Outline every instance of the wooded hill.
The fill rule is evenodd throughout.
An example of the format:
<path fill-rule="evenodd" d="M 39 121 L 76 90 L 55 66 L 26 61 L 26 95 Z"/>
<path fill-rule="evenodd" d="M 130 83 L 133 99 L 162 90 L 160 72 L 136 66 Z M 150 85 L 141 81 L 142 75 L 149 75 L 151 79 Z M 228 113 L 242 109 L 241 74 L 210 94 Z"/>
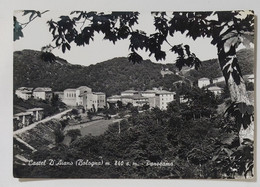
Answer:
<path fill-rule="evenodd" d="M 130 89 L 143 90 L 150 89 L 154 87 L 164 86 L 164 89 L 175 90 L 172 83 L 183 79 L 183 77 L 173 74 L 162 77 L 160 73 L 161 69 L 166 67 L 174 72 L 178 72 L 178 71 L 174 64 L 166 64 L 154 63 L 149 60 L 145 60 L 139 64 L 133 64 L 125 57 L 114 58 L 97 64 L 88 66 L 74 65 L 70 64 L 66 60 L 56 57 L 56 61 L 52 63 L 43 61 L 41 58 L 41 52 L 32 50 L 14 51 L 14 89 L 22 86 L 35 87 L 52 87 L 54 91 L 62 91 L 67 88 L 73 88 L 85 85 L 89 86 L 95 91 L 103 91 L 109 96 L 113 94 L 117 94 L 124 90 Z M 194 82 L 199 78 L 203 77 L 214 78 L 222 75 L 216 59 L 203 61 L 200 70 L 187 70 L 182 72 L 184 76 Z M 243 49 L 238 52 L 238 56 L 243 75 L 244 74 L 250 74 L 253 70 L 253 61 L 254 55 L 253 50 Z"/>

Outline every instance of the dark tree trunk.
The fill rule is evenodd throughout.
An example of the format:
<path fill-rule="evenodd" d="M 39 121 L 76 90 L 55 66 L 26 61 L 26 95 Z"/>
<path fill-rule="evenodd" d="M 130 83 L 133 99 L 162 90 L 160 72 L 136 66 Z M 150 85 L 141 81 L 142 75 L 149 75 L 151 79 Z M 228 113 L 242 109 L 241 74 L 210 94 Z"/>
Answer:
<path fill-rule="evenodd" d="M 246 89 L 245 82 L 242 76 L 240 68 L 238 62 L 236 54 L 236 48 L 235 46 L 231 46 L 229 51 L 225 53 L 224 46 L 218 46 L 218 57 L 221 69 L 223 74 L 230 93 L 231 101 L 237 103 L 244 103 L 247 105 L 252 105 L 252 104 L 249 99 Z M 246 138 L 252 140 L 254 140 L 254 121 L 252 121 L 250 125 L 245 129 L 242 124 L 239 133 L 240 142 L 241 142 Z"/>

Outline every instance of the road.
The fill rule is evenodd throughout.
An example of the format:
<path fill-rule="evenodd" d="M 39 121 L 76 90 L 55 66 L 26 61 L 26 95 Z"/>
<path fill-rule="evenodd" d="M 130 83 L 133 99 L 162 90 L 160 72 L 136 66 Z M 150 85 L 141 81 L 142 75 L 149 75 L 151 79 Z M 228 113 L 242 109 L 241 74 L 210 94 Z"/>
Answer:
<path fill-rule="evenodd" d="M 44 123 L 53 119 L 60 119 L 62 115 L 66 114 L 67 113 L 73 109 L 69 109 L 67 110 L 66 110 L 62 112 L 52 116 L 47 117 L 40 121 L 38 121 L 29 125 L 29 126 L 23 128 L 15 131 L 14 130 L 13 135 L 15 135 L 20 134 L 29 130 L 33 128 L 39 124 L 42 123 Z"/>

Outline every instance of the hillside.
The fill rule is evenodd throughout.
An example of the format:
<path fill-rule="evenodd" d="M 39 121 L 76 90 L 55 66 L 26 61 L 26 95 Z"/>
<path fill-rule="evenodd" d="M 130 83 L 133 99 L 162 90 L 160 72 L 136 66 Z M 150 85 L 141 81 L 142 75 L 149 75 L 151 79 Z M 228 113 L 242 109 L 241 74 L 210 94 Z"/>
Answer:
<path fill-rule="evenodd" d="M 184 73 L 184 77 L 185 76 L 193 81 L 195 81 L 200 78 L 205 77 L 207 77 L 211 79 L 214 78 L 222 76 L 222 73 L 217 59 L 211 59 L 202 62 L 201 66 L 198 71 L 194 69 L 191 70 Z M 243 75 L 252 74 L 253 74 L 254 66 L 254 50 L 252 49 L 242 49 L 237 52 L 237 56 L 240 67 Z"/>
<path fill-rule="evenodd" d="M 130 89 L 143 90 L 150 89 L 154 87 L 162 86 L 166 89 L 174 89 L 172 83 L 182 79 L 182 77 L 174 74 L 162 77 L 159 71 L 163 68 L 168 68 L 172 71 L 177 71 L 174 64 L 169 64 L 165 65 L 158 63 L 154 63 L 149 60 L 145 60 L 140 64 L 134 64 L 128 61 L 128 59 L 124 57 L 115 58 L 93 65 L 88 66 L 72 65 L 65 60 L 58 57 L 56 61 L 52 63 L 43 61 L 40 57 L 41 53 L 42 52 L 29 50 L 20 51 L 14 52 L 14 89 L 22 86 L 35 87 L 45 86 L 52 87 L 54 91 L 62 91 L 67 88 L 73 88 L 85 85 L 89 86 L 95 91 L 104 91 L 109 96 L 113 94 L 117 94 L 124 90 Z M 203 61 L 199 71 L 193 69 L 186 71 L 183 75 L 194 82 L 199 78 L 203 77 L 214 78 L 222 75 L 216 59 Z M 253 69 L 253 50 L 242 50 L 238 52 L 238 56 L 241 67 L 243 73 L 248 74 L 252 73 Z"/>
<path fill-rule="evenodd" d="M 163 78 L 160 73 L 161 68 L 167 66 L 157 63 L 153 63 L 149 60 L 145 60 L 140 64 L 134 64 L 128 61 L 128 59 L 124 57 L 116 58 L 93 65 L 87 66 L 74 65 L 70 64 L 64 60 L 60 59 L 58 63 L 56 62 L 52 63 L 41 60 L 39 51 L 23 50 L 24 51 L 14 52 L 14 89 L 21 86 L 39 87 L 40 86 L 48 86 L 52 87 L 54 91 L 61 91 L 67 88 L 80 87 L 78 86 L 86 85 L 90 87 L 95 91 L 105 91 L 109 95 L 116 94 L 127 89 L 135 89 L 139 90 L 150 89 L 154 87 L 162 86 L 168 89 L 172 86 L 172 83 L 181 79 L 178 75 L 168 75 Z"/>

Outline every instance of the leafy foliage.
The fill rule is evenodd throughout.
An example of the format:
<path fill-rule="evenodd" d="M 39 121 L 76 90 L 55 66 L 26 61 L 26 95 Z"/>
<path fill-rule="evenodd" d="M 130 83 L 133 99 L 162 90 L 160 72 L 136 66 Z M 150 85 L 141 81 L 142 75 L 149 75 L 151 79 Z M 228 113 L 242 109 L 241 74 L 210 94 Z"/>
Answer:
<path fill-rule="evenodd" d="M 203 116 L 195 118 L 184 118 L 185 113 L 193 110 L 177 103 L 171 103 L 165 112 L 157 108 L 140 113 L 135 113 L 127 120 L 123 120 L 110 126 L 104 134 L 99 136 L 86 136 L 76 139 L 67 147 L 58 145 L 50 150 L 39 150 L 38 152 L 31 154 L 32 159 L 61 159 L 67 162 L 74 162 L 79 158 L 84 160 L 110 162 L 109 166 L 91 166 L 79 167 L 74 165 L 66 166 L 44 166 L 44 168 L 37 166 L 22 166 L 16 165 L 16 175 L 21 176 L 79 178 L 77 177 L 98 178 L 230 178 L 234 178 L 238 175 L 251 176 L 253 172 L 253 143 L 247 140 L 241 144 L 237 143 L 238 139 L 238 135 L 236 131 L 227 132 L 222 129 L 223 118 L 214 112 L 211 117 L 207 116 Z M 159 163 L 162 162 L 171 162 L 173 165 L 169 167 L 153 167 L 146 163 Z M 208 93 L 199 92 L 195 95 L 199 96 Z M 210 101 L 206 101 L 201 104 L 206 106 Z M 197 110 L 204 111 L 203 107 Z M 131 165 L 136 162 L 140 165 Z M 211 99 L 209 95 L 204 97 Z M 72 133 L 78 136 L 78 132 Z M 127 162 L 131 163 L 128 167 Z M 195 98 L 193 95 L 189 98 Z"/>
<path fill-rule="evenodd" d="M 242 124 L 245 129 L 250 125 L 251 121 L 255 120 L 251 118 L 254 118 L 254 107 L 251 105 L 245 105 L 247 104 L 240 102 L 242 103 L 236 103 L 234 102 L 227 108 L 226 113 L 230 118 L 230 116 L 235 117 L 237 124 Z"/>
<path fill-rule="evenodd" d="M 14 23 L 13 28 L 14 26 L 13 31 L 13 39 L 14 41 L 18 40 L 22 37 L 23 37 L 22 27 L 19 23 L 18 21 L 17 23 L 17 18 L 15 17 L 13 17 L 13 21 Z"/>

